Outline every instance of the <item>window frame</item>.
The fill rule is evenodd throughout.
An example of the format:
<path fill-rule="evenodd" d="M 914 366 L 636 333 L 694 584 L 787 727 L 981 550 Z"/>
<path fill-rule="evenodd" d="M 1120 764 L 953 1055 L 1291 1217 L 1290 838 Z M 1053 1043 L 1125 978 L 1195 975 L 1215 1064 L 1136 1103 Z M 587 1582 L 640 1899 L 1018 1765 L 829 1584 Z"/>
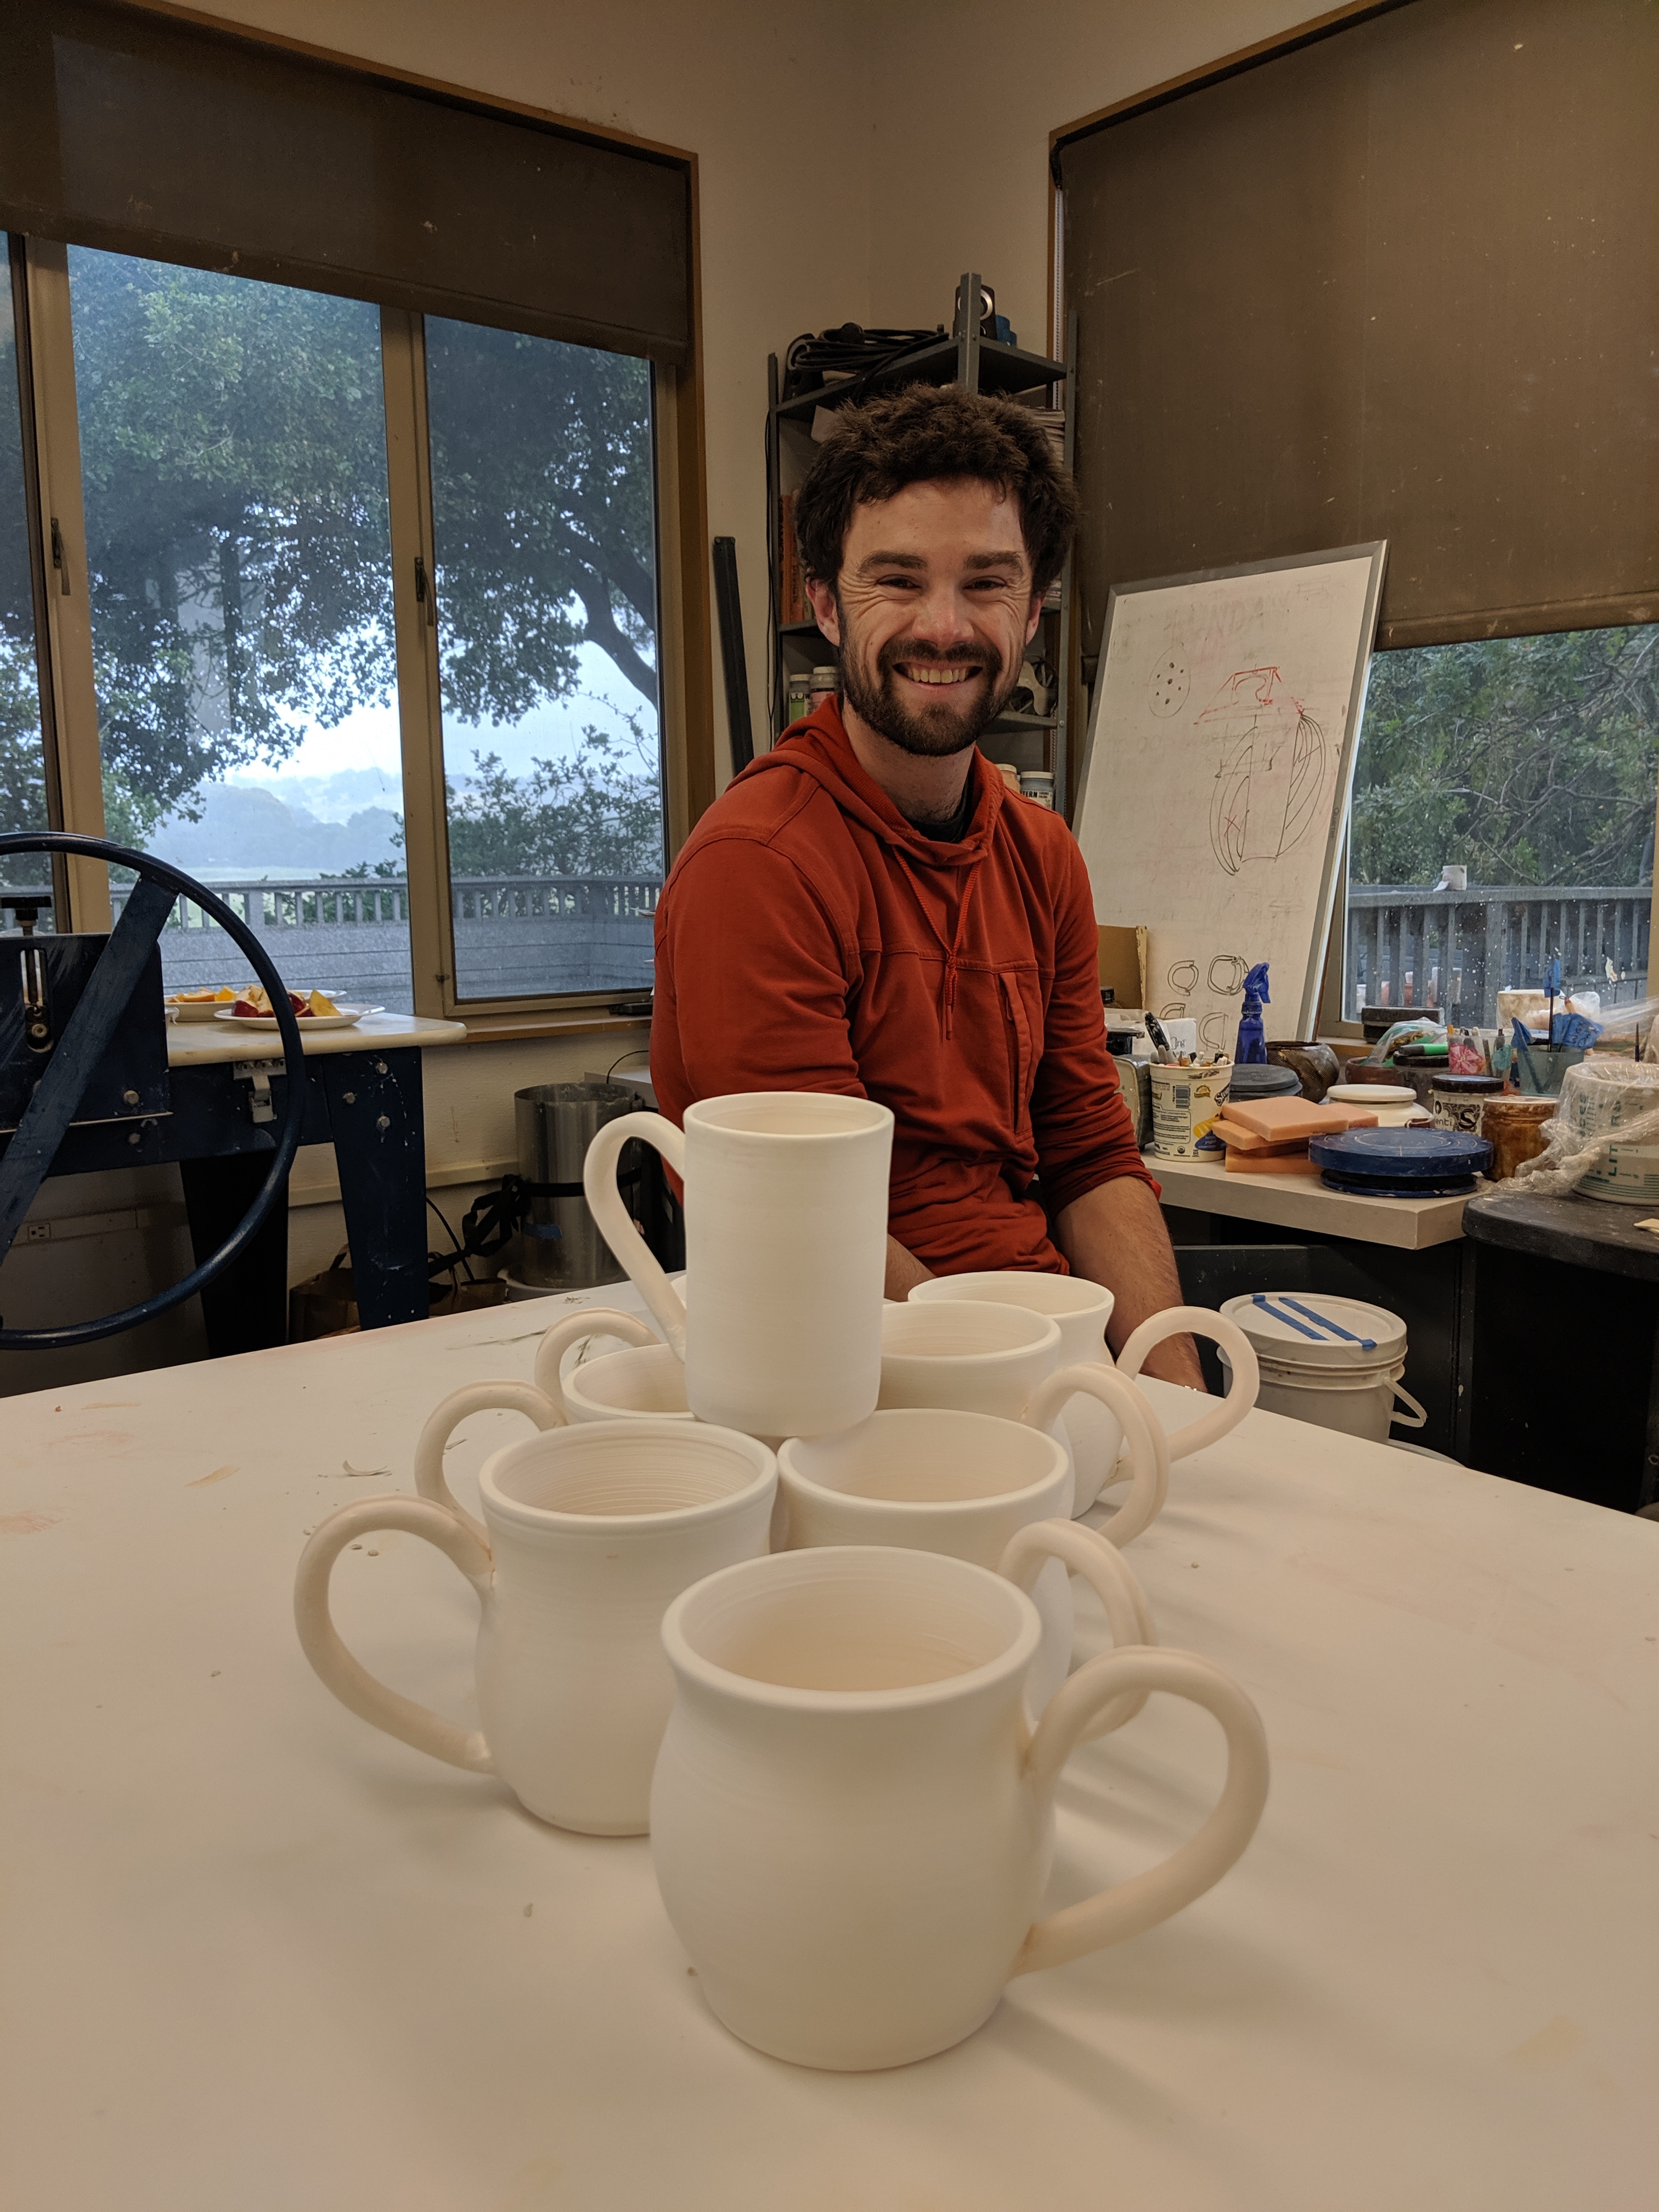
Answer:
<path fill-rule="evenodd" d="M 415 599 L 415 558 L 434 572 L 422 316 L 410 310 L 380 307 L 398 697 L 403 772 L 413 1003 L 416 1015 L 488 1024 L 507 1018 L 515 1031 L 587 1025 L 623 994 L 618 989 L 471 999 L 455 991 L 436 629 Z M 67 248 L 60 242 L 8 233 L 16 307 L 30 534 L 50 824 L 94 837 L 106 835 L 90 614 Z M 700 268 L 700 210 L 696 156 L 663 147 L 689 166 L 691 207 L 692 335 L 689 360 L 680 369 L 651 362 L 659 621 L 657 642 L 665 872 L 714 793 L 715 769 Z M 54 876 L 70 930 L 107 931 L 112 923 L 106 872 L 101 864 L 75 855 Z M 646 141 L 582 124 L 584 132 L 642 148 Z M 53 569 L 52 521 L 56 520 L 64 571 Z"/>

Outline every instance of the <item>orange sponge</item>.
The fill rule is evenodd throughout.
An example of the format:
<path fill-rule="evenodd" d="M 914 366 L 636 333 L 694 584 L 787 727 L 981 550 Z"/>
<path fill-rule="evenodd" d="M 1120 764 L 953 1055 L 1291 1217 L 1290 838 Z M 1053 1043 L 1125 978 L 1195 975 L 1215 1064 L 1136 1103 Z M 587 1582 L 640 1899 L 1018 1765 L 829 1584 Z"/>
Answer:
<path fill-rule="evenodd" d="M 1297 1150 L 1268 1153 L 1250 1153 L 1229 1148 L 1225 1163 L 1227 1171 L 1258 1175 L 1318 1175 L 1322 1172 L 1312 1162 L 1305 1147 Z"/>
<path fill-rule="evenodd" d="M 1273 1097 L 1253 1101 L 1226 1101 L 1224 1110 L 1228 1121 L 1246 1133 L 1270 1142 L 1306 1141 L 1316 1135 L 1338 1133 L 1354 1127 L 1376 1126 L 1375 1115 L 1340 1106 L 1316 1105 L 1299 1097 Z"/>

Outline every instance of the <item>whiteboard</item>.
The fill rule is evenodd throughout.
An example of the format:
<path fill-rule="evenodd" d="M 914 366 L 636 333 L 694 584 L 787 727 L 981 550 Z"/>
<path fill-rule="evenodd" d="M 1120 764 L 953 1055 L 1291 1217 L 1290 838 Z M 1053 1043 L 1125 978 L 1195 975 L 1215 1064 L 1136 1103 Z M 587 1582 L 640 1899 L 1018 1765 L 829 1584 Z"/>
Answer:
<path fill-rule="evenodd" d="M 1272 999 L 1264 1018 L 1268 1037 L 1312 1037 L 1387 548 L 1382 543 L 1115 588 L 1110 593 L 1074 827 L 1091 877 L 1099 923 L 1148 927 L 1146 1005 L 1158 1016 L 1196 1018 L 1205 1047 L 1232 1052 L 1246 968 L 1262 958 L 1270 962 Z"/>

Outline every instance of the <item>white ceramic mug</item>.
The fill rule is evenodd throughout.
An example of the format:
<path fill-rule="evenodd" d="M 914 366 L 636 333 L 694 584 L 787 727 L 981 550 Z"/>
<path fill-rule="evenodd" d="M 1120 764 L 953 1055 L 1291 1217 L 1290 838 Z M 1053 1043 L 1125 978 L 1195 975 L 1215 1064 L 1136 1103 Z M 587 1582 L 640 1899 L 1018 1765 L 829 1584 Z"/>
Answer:
<path fill-rule="evenodd" d="M 295 1620 L 306 1656 L 325 1685 L 355 1713 L 406 1743 L 467 1771 L 499 1776 L 532 1814 L 560 1827 L 604 1836 L 645 1832 L 652 1770 L 673 1697 L 659 1632 L 665 1607 L 708 1573 L 765 1553 L 776 1482 L 774 1455 L 747 1436 L 702 1425 L 628 1419 L 550 1430 L 493 1454 L 479 1473 L 487 1543 L 456 1510 L 421 1498 L 384 1498 L 341 1508 L 315 1531 L 301 1558 L 295 1591 Z M 401 1530 L 431 1541 L 462 1570 L 481 1601 L 475 1675 L 482 1729 L 470 1732 L 380 1683 L 347 1650 L 331 1620 L 327 1594 L 333 1563 L 346 1544 L 377 1529 Z"/>
<path fill-rule="evenodd" d="M 641 1319 L 617 1310 L 600 1308 L 574 1315 L 550 1328 L 538 1349 L 534 1366 L 536 1382 L 565 1422 L 584 1423 L 637 1414 L 688 1420 L 693 1418 L 686 1399 L 684 1366 L 678 1356 Z M 566 1351 L 584 1339 L 621 1337 L 624 1347 L 580 1359 L 566 1376 L 560 1372 Z"/>
<path fill-rule="evenodd" d="M 1113 1291 L 1077 1275 L 1032 1271 L 995 1270 L 935 1277 L 915 1285 L 908 1296 L 915 1303 L 964 1299 L 1021 1306 L 1054 1320 L 1061 1334 L 1057 1365 L 1113 1365 L 1104 1335 L 1115 1302 Z M 1122 1449 L 1122 1428 L 1107 1406 L 1089 1394 L 1079 1393 L 1069 1401 L 1060 1415 L 1060 1427 L 1071 1451 L 1075 1476 L 1076 1512 L 1082 1512 L 1098 1494 Z"/>
<path fill-rule="evenodd" d="M 1114 1293 L 1080 1278 L 1021 1271 L 988 1271 L 931 1279 L 913 1287 L 908 1298 L 921 1303 L 977 1301 L 1019 1305 L 1053 1319 L 1060 1331 L 1060 1363 L 1115 1365 L 1103 1336 L 1115 1302 Z M 1121 1446 L 1121 1429 L 1103 1401 L 1085 1393 L 1072 1399 L 1060 1418 L 1073 1454 L 1075 1474 L 1074 1516 L 1087 1512 L 1104 1489 L 1125 1479 L 1127 1470 L 1115 1474 Z M 1240 1331 L 1224 1316 L 1203 1308 L 1179 1307 L 1152 1316 L 1128 1338 L 1115 1370 L 1121 1376 L 1138 1377 L 1147 1352 L 1157 1344 L 1179 1334 L 1206 1334 L 1231 1354 Z M 1259 1370 L 1241 1366 L 1231 1371 L 1226 1397 L 1168 1439 L 1168 1455 L 1172 1463 L 1214 1442 L 1237 1425 L 1256 1401 Z"/>
<path fill-rule="evenodd" d="M 1163 1430 L 1144 1395 L 1109 1364 L 1090 1361 L 1056 1370 L 1062 1340 L 1057 1322 L 1039 1313 L 990 1301 L 939 1299 L 889 1304 L 883 1312 L 880 1407 L 946 1407 L 988 1413 L 1045 1431 L 1066 1443 L 1059 1419 L 1064 1409 L 1079 1393 L 1093 1397 L 1112 1415 L 1128 1447 L 1124 1475 L 1133 1485 L 1130 1495 L 1103 1533 L 1121 1547 L 1142 1531 L 1161 1510 L 1167 1493 L 1169 1453 Z M 1070 1518 L 1076 1511 L 1074 1473 L 1072 1498 L 1064 1510 Z"/>
<path fill-rule="evenodd" d="M 1094 1531 L 1075 1528 L 1065 1515 L 1071 1482 L 1065 1446 L 1045 1431 L 987 1415 L 949 1409 L 880 1411 L 836 1437 L 787 1440 L 779 1449 L 779 1505 L 774 1525 L 773 1550 L 835 1545 L 882 1545 L 945 1553 L 1009 1575 L 1033 1598 L 1043 1623 L 1042 1640 L 1027 1684 L 1030 1718 L 1038 1717 L 1070 1669 L 1075 1627 L 1068 1570 L 1083 1577 L 1103 1602 L 1115 1644 L 1156 1645 L 1158 1638 L 1143 1592 L 1116 1547 Z M 1141 1701 L 1135 1698 L 1107 1717 L 1102 1734 L 1133 1717 Z"/>
<path fill-rule="evenodd" d="M 595 1221 L 611 1249 L 640 1289 L 668 1345 L 685 1363 L 687 1405 L 698 1419 L 758 1435 L 811 1435 L 847 1427 L 874 1409 L 878 1392 L 893 1114 L 873 1101 L 824 1092 L 760 1092 L 697 1101 L 685 1110 L 684 1132 L 657 1114 L 629 1114 L 603 1126 L 591 1143 L 584 1166 L 584 1188 Z M 684 1180 L 690 1304 L 684 1305 L 635 1227 L 615 1184 L 618 1154 L 631 1138 L 651 1143 Z"/>
<path fill-rule="evenodd" d="M 1088 1662 L 1054 1694 L 1033 1735 L 1023 1719 L 1023 1686 L 1042 1633 L 1035 1605 L 1007 1579 L 963 1560 L 913 1551 L 849 1547 L 780 1553 L 714 1575 L 673 1601 L 662 1626 L 678 1692 L 652 1785 L 652 1852 L 665 1905 L 716 2017 L 748 2044 L 786 2061 L 842 2070 L 900 2066 L 951 2047 L 988 2019 L 1010 1976 L 1060 1964 L 1156 1925 L 1213 1885 L 1254 1833 L 1267 1790 L 1267 1755 L 1259 1717 L 1236 1682 L 1196 1654 L 1129 1648 Z M 1212 1712 L 1227 1738 L 1227 1775 L 1218 1802 L 1197 1832 L 1168 1860 L 1080 1904 L 1036 1919 L 1053 1858 L 1054 1791 L 1066 1757 L 1093 1720 L 1124 1695 L 1158 1690 L 1185 1697 Z"/>

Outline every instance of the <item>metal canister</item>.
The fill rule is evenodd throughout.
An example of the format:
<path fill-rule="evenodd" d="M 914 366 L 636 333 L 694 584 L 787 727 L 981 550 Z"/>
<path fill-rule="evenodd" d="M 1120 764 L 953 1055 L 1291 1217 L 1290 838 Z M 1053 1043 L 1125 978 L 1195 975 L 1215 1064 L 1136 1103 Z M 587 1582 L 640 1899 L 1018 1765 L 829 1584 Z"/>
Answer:
<path fill-rule="evenodd" d="M 1432 1077 L 1428 1103 L 1433 1125 L 1477 1136 L 1484 1134 L 1482 1125 L 1483 1107 L 1487 1098 L 1501 1093 L 1504 1085 L 1499 1078 L 1489 1075 L 1455 1073 L 1436 1070 Z"/>
<path fill-rule="evenodd" d="M 636 1109 L 636 1095 L 620 1084 L 572 1082 L 532 1085 L 514 1093 L 519 1171 L 526 1182 L 548 1188 L 532 1200 L 530 1215 L 522 1225 L 520 1279 L 539 1287 L 574 1290 L 623 1280 L 624 1273 L 594 1224 L 582 1189 L 583 1165 L 589 1144 L 601 1126 Z M 638 1182 L 637 1146 L 629 1146 L 619 1165 L 618 1184 L 626 1200 Z"/>

